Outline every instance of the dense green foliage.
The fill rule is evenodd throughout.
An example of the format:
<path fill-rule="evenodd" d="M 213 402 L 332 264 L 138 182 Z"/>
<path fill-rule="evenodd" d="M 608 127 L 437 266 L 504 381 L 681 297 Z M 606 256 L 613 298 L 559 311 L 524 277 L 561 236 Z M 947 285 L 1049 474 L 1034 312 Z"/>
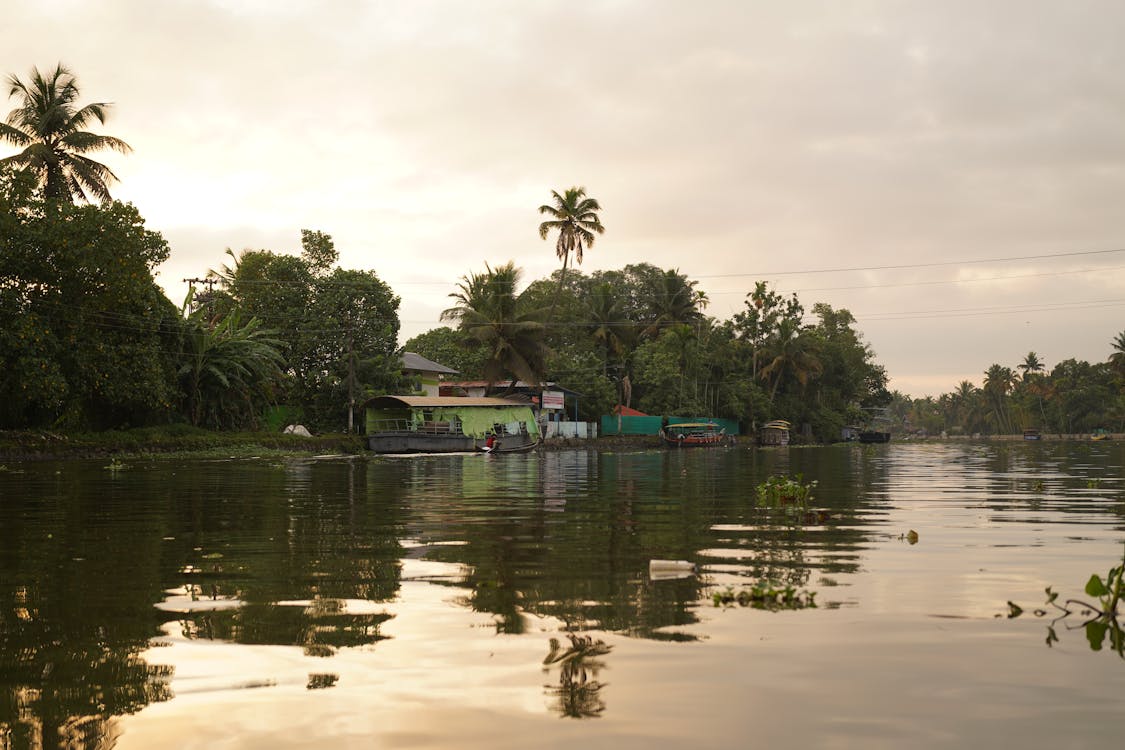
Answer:
<path fill-rule="evenodd" d="M 463 379 L 546 379 L 580 393 L 578 418 L 596 420 L 620 403 L 656 415 L 724 417 L 740 421 L 747 430 L 771 418 L 784 418 L 806 428 L 809 439 L 833 441 L 845 424 L 863 424 L 867 409 L 887 403 L 886 375 L 855 328 L 850 312 L 819 303 L 813 307 L 816 323 L 804 322 L 804 309 L 797 298 L 783 299 L 761 282 L 747 298 L 746 309 L 731 321 L 719 321 L 703 313 L 708 300 L 685 274 L 643 263 L 594 273 L 556 271 L 551 278 L 535 280 L 521 291 L 512 264 L 465 277 L 452 297 L 459 303 L 445 314 L 460 327 L 433 330 L 406 342 L 406 349 L 459 370 Z M 527 343 L 510 346 L 521 326 L 527 326 L 536 362 L 541 357 L 540 342 L 550 348 L 541 372 L 516 371 L 514 363 L 504 364 L 496 352 L 513 352 Z M 545 325 L 538 322 L 543 309 L 555 311 Z"/>
<path fill-rule="evenodd" d="M 134 207 L 119 203 L 77 206 L 69 202 L 46 200 L 37 192 L 27 174 L 0 174 L 0 427 L 47 425 L 101 428 L 152 423 L 170 419 L 180 400 L 176 379 L 180 326 L 178 313 L 154 282 L 151 270 L 168 256 L 169 248 L 160 234 L 148 230 Z"/>
<path fill-rule="evenodd" d="M 397 346 L 399 300 L 374 272 L 333 268 L 337 255 L 328 234 L 306 231 L 303 236 L 304 252 L 298 257 L 263 251 L 245 252 L 214 278 L 219 289 L 190 298 L 193 308 L 182 315 L 154 282 L 154 268 L 168 257 L 169 249 L 161 234 L 148 230 L 135 207 L 115 202 L 89 206 L 48 198 L 33 172 L 0 172 L 0 428 L 106 429 L 183 421 L 212 428 L 249 429 L 260 427 L 265 409 L 275 403 L 290 405 L 292 416 L 321 431 L 343 431 L 349 427 L 349 407 L 372 395 L 396 390 L 401 380 L 401 362 Z"/>
<path fill-rule="evenodd" d="M 963 380 L 954 391 L 939 396 L 914 399 L 895 393 L 891 408 L 899 429 L 908 432 L 960 435 L 987 434 L 1012 434 L 1031 429 L 1053 434 L 1082 434 L 1101 429 L 1125 432 L 1125 331 L 1112 341 L 1113 351 L 1105 362 L 1093 364 L 1071 358 L 1058 363 L 1048 372 L 1036 352 L 1031 352 L 1014 368 L 994 363 L 986 370 L 980 387 Z"/>
<path fill-rule="evenodd" d="M 246 250 L 237 256 L 228 249 L 232 264 L 210 274 L 218 283 L 218 289 L 200 300 L 200 307 L 215 326 L 232 317 L 260 320 L 282 353 L 281 368 L 285 375 L 277 390 L 277 401 L 289 405 L 297 418 L 312 429 L 338 431 L 356 429 L 355 409 L 369 397 L 397 390 L 402 384 L 401 361 L 397 346 L 399 299 L 375 272 L 334 268 L 338 256 L 330 236 L 321 232 L 302 230 L 302 253 L 298 256 L 263 250 Z"/>

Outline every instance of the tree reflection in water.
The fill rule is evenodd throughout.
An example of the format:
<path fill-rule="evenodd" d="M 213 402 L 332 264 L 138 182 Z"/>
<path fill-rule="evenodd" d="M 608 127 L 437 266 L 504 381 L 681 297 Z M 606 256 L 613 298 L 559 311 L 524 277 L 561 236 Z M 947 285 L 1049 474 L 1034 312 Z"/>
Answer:
<path fill-rule="evenodd" d="M 612 647 L 600 639 L 568 633 L 571 646 L 563 651 L 557 638 L 550 638 L 550 650 L 543 662 L 545 671 L 549 671 L 552 666 L 560 665 L 559 685 L 545 685 L 546 693 L 556 698 L 556 708 L 563 717 L 576 718 L 598 718 L 607 706 L 599 694 L 606 684 L 597 679 L 599 670 L 605 667 L 605 663 L 595 658 L 609 653 Z"/>

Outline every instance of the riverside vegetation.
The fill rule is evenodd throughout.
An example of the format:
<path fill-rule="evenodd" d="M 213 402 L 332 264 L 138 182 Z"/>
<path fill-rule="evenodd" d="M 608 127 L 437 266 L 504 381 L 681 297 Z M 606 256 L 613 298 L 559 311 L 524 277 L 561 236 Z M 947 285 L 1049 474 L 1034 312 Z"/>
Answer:
<path fill-rule="evenodd" d="M 300 422 L 316 432 L 353 433 L 358 429 L 357 408 L 369 397 L 418 389 L 401 371 L 399 296 L 371 269 L 344 269 L 330 234 L 302 229 L 298 253 L 260 249 L 226 252 L 226 263 L 208 271 L 181 306 L 170 301 L 155 281 L 155 269 L 170 256 L 170 246 L 131 205 L 113 201 L 108 188 L 116 176 L 87 154 L 108 148 L 127 154 L 127 142 L 85 130 L 94 121 L 105 123 L 110 104 L 79 105 L 78 79 L 61 64 L 53 71 L 8 79 L 18 105 L 0 125 L 0 138 L 22 150 L 0 160 L 0 428 L 73 434 L 177 424 L 226 431 L 255 431 Z M 960 431 L 1008 431 L 1031 422 L 1073 432 L 1106 417 L 1125 422 L 1125 331 L 1117 339 L 1109 362 L 1093 365 L 1067 359 L 1048 375 L 1031 354 L 1018 379 L 1008 368 L 991 367 L 982 390 L 964 382 L 956 397 L 913 400 L 888 392 L 886 373 L 848 310 L 816 302 L 809 323 L 803 301 L 756 281 L 741 310 L 725 321 L 705 314 L 709 299 L 685 272 L 639 263 L 586 275 L 575 268 L 604 231 L 601 205 L 581 187 L 571 187 L 541 207 L 540 238 L 554 237 L 560 270 L 524 285 L 514 260 L 461 276 L 442 319 L 451 323 L 407 340 L 404 348 L 457 369 L 466 380 L 558 382 L 580 393 L 577 418 L 594 421 L 620 403 L 652 414 L 710 416 L 737 420 L 747 428 L 775 417 L 808 426 L 813 441 L 834 442 L 845 425 L 862 424 L 871 411 L 891 404 L 902 428 Z"/>

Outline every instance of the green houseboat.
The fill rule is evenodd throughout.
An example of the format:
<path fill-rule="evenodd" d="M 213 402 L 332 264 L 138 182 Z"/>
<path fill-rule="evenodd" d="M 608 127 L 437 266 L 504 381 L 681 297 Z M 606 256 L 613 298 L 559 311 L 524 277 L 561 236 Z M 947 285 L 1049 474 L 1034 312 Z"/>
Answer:
<path fill-rule="evenodd" d="M 501 453 L 527 451 L 539 444 L 540 434 L 535 417 L 529 403 L 500 398 L 488 397 L 381 396 L 370 399 L 365 405 L 365 428 L 369 450 L 379 453 L 441 453 L 478 451 Z"/>

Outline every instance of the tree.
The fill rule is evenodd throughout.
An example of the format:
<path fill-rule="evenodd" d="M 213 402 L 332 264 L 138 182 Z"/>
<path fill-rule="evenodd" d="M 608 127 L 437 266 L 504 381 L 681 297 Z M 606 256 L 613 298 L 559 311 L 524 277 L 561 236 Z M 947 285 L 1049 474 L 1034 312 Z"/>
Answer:
<path fill-rule="evenodd" d="M 257 318 L 263 327 L 271 329 L 281 346 L 288 383 L 279 400 L 299 411 L 302 421 L 315 429 L 343 430 L 353 423 L 355 405 L 368 396 L 387 392 L 397 386 L 401 378 L 401 364 L 397 347 L 399 299 L 374 272 L 329 268 L 339 258 L 330 234 L 302 229 L 302 253 L 298 256 L 263 250 L 246 250 L 237 255 L 227 249 L 232 262 L 208 273 L 220 283 L 214 295 L 215 320 L 237 312 L 244 319 Z"/>
<path fill-rule="evenodd" d="M 1011 369 L 994 363 L 985 373 L 985 379 L 983 385 L 983 390 L 988 399 L 993 423 L 997 430 L 1006 433 L 1011 431 L 1011 425 L 1007 403 L 1007 397 L 1015 382 L 1015 376 Z"/>
<path fill-rule="evenodd" d="M 473 380 L 483 378 L 483 369 L 486 352 L 476 340 L 467 339 L 458 331 L 447 326 L 442 326 L 422 333 L 405 342 L 404 351 L 414 352 L 425 358 L 456 370 L 462 380 Z"/>
<path fill-rule="evenodd" d="M 1119 377 L 1125 378 L 1125 331 L 1121 331 L 1113 340 L 1112 345 L 1114 350 L 1109 357 L 1109 362 L 1112 369 L 1117 373 Z"/>
<path fill-rule="evenodd" d="M 105 428 L 147 424 L 168 419 L 178 398 L 175 382 L 175 360 L 180 324 L 176 309 L 155 283 L 152 270 L 167 258 L 169 247 L 158 233 L 148 230 L 135 208 L 115 202 L 104 206 L 49 202 L 33 190 L 33 176 L 25 172 L 12 174 L 0 169 L 0 426 L 25 427 L 51 426 Z"/>
<path fill-rule="evenodd" d="M 276 386 L 281 382 L 284 358 L 279 350 L 281 342 L 272 337 L 272 332 L 261 328 L 260 321 L 254 317 L 243 324 L 238 310 L 226 317 L 216 325 L 212 325 L 204 309 L 200 308 L 186 317 L 180 366 L 177 374 L 185 396 L 185 412 L 191 425 L 233 429 L 258 426 L 262 408 L 273 401 Z"/>
<path fill-rule="evenodd" d="M 605 230 L 598 215 L 601 208 L 597 200 L 587 197 L 585 187 L 571 187 L 561 195 L 552 189 L 553 205 L 543 205 L 538 208 L 539 213 L 553 217 L 539 225 L 540 238 L 545 240 L 551 231 L 557 231 L 556 250 L 557 257 L 563 262 L 562 271 L 559 281 L 559 290 L 561 291 L 569 260 L 572 253 L 578 266 L 582 264 L 584 248 L 593 246 L 596 234 L 603 234 Z M 548 319 L 553 318 L 553 307 Z"/>
<path fill-rule="evenodd" d="M 658 336 L 662 329 L 684 325 L 690 325 L 700 322 L 703 316 L 701 311 L 709 303 L 706 294 L 695 289 L 697 282 L 690 280 L 677 270 L 667 270 L 660 276 L 658 285 L 652 290 L 649 302 L 651 311 L 651 322 L 643 334 L 650 337 Z"/>
<path fill-rule="evenodd" d="M 766 349 L 766 361 L 758 375 L 771 383 L 770 398 L 772 402 L 783 379 L 789 376 L 804 388 L 812 378 L 822 372 L 823 366 L 817 355 L 815 341 L 806 328 L 801 327 L 795 320 L 786 318 L 779 323 L 777 338 L 771 340 Z"/>
<path fill-rule="evenodd" d="M 127 153 L 131 151 L 130 145 L 117 138 L 93 133 L 84 129 L 95 120 L 104 124 L 110 103 L 94 103 L 78 107 L 79 89 L 74 75 L 60 63 L 46 76 L 34 67 L 27 84 L 14 75 L 8 77 L 9 97 L 21 97 L 22 103 L 8 114 L 6 123 L 0 123 L 0 138 L 22 149 L 19 153 L 0 160 L 0 164 L 28 170 L 37 176 L 47 198 L 55 200 L 63 200 L 107 202 L 112 199 L 106 185 L 118 179 L 107 166 L 89 158 L 85 154 L 106 149 Z"/>
<path fill-rule="evenodd" d="M 535 311 L 525 311 L 514 291 L 520 280 L 520 271 L 510 262 L 493 270 L 486 264 L 486 273 L 466 275 L 458 285 L 459 291 L 449 294 L 458 304 L 441 313 L 441 320 L 457 320 L 460 331 L 469 339 L 482 345 L 487 353 L 483 371 L 484 378 L 494 383 L 510 376 L 514 386 L 515 379 L 521 379 L 530 384 L 541 384 L 545 379 L 546 360 L 550 352 L 543 342 L 544 328 Z"/>
<path fill-rule="evenodd" d="M 1036 352 L 1030 351 L 1025 357 L 1022 363 L 1017 366 L 1021 373 L 1025 380 L 1029 374 L 1042 372 L 1046 368 L 1040 360 Z"/>

